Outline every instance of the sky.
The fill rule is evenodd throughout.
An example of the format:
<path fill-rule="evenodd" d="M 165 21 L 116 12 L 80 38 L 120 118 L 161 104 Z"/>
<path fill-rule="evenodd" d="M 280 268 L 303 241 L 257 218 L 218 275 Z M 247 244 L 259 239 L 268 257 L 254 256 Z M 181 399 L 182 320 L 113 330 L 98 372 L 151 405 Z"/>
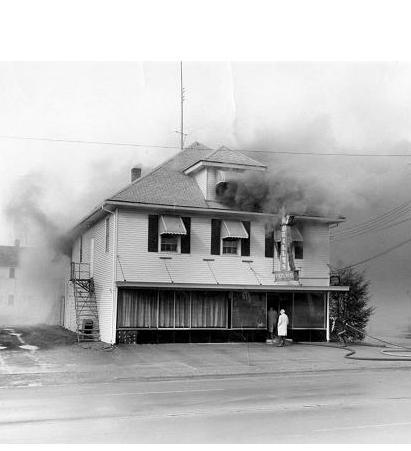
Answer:
<path fill-rule="evenodd" d="M 276 152 L 342 153 L 368 156 L 304 155 L 277 154 L 273 157 L 280 167 L 297 177 L 315 179 L 322 187 L 328 200 L 348 221 L 340 230 L 382 214 L 408 200 L 411 184 L 411 63 L 267 62 L 190 62 L 184 63 L 186 145 L 196 140 L 214 148 L 223 145 L 233 148 Z M 0 62 L 0 209 L 32 194 L 41 207 L 58 226 L 65 227 L 75 223 L 98 203 L 128 183 L 132 165 L 142 165 L 143 174 L 178 151 L 180 111 L 179 90 L 179 66 L 178 62 L 12 63 Z M 371 303 L 377 307 L 369 329 L 373 334 L 385 334 L 405 329 L 411 324 L 410 243 L 362 266 L 371 284 Z M 331 249 L 333 265 L 348 265 L 367 258 L 408 239 L 411 222 L 404 222 L 398 226 L 334 243 Z M 0 243 L 12 244 L 16 236 L 7 216 L 2 214 L 0 224 Z M 126 143 L 134 143 L 140 146 L 126 146 L 14 139 L 10 137 Z M 379 154 L 410 156 L 375 157 Z"/>

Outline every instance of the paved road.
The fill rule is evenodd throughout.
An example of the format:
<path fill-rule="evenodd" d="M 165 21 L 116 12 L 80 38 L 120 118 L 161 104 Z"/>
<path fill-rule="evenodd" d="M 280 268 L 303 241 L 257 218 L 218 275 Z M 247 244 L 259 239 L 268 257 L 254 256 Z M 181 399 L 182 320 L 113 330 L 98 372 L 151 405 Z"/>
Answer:
<path fill-rule="evenodd" d="M 5 443 L 84 443 L 88 442 L 119 443 L 319 443 L 411 443 L 411 387 L 410 368 L 384 368 L 380 370 L 350 369 L 339 371 L 323 371 L 292 374 L 208 377 L 168 379 L 145 382 L 121 380 L 106 383 L 10 388 L 0 390 L 0 442 Z"/>

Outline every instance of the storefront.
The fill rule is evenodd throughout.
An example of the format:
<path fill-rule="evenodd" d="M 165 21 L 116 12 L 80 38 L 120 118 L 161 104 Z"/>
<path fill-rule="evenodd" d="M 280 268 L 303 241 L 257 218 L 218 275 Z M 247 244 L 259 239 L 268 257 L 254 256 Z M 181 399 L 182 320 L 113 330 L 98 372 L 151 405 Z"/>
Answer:
<path fill-rule="evenodd" d="M 301 341 L 325 341 L 327 328 L 327 291 L 287 291 L 207 290 L 176 290 L 152 288 L 147 289 L 135 288 L 120 288 L 118 292 L 116 342 L 121 343 L 199 342 L 250 341 L 264 341 L 266 337 L 267 311 L 272 305 L 278 312 L 282 307 L 290 317 L 289 337 Z"/>

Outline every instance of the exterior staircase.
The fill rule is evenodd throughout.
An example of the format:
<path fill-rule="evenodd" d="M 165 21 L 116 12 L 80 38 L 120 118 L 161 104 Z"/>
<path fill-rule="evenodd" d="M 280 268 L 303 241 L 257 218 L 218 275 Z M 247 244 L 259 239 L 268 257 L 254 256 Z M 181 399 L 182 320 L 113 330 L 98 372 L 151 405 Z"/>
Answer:
<path fill-rule="evenodd" d="M 76 330 L 78 342 L 100 341 L 100 336 L 98 310 L 94 287 L 94 281 L 90 274 L 90 265 L 87 263 L 81 263 L 71 262 L 71 281 L 73 288 L 73 292 L 75 304 L 76 320 Z"/>

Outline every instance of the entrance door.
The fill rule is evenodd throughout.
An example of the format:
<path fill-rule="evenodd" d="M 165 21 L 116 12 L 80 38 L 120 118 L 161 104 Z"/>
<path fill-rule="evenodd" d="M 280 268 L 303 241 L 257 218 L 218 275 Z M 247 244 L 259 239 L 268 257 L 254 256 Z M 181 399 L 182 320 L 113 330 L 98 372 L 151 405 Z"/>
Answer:
<path fill-rule="evenodd" d="M 284 293 L 278 292 L 280 293 L 274 292 L 276 293 L 267 293 L 267 313 L 270 307 L 273 307 L 275 311 L 276 309 L 278 316 L 281 309 L 284 309 L 289 319 L 289 324 L 288 329 L 292 329 L 293 309 L 293 293 Z"/>

